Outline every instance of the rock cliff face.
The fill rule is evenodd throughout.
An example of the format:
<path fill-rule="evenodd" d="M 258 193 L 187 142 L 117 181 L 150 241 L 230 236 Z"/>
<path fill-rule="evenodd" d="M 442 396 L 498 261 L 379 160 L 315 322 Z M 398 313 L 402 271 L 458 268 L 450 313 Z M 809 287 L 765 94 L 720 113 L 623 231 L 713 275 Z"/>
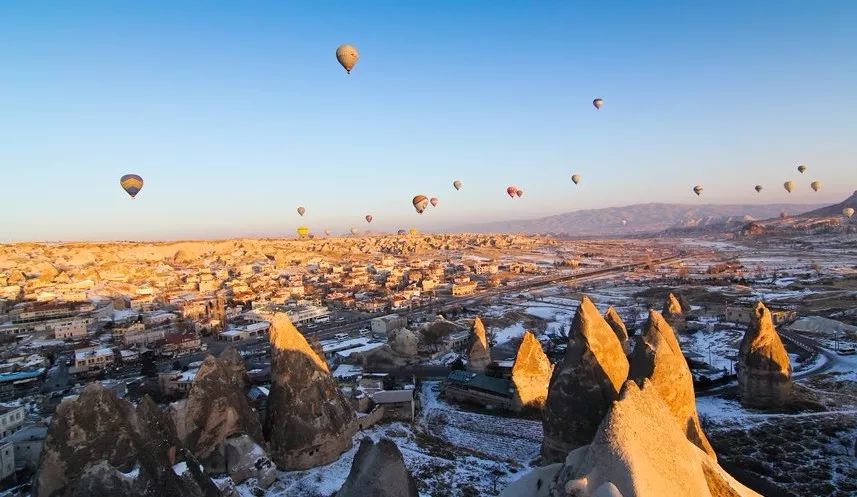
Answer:
<path fill-rule="evenodd" d="M 270 337 L 272 355 L 271 372 L 272 382 L 263 432 L 269 443 L 269 455 L 281 470 L 297 470 L 330 463 L 351 446 L 351 437 L 354 431 L 354 411 L 331 376 L 326 362 L 315 353 L 304 338 L 295 328 L 284 313 L 276 313 L 271 324 Z"/>
<path fill-rule="evenodd" d="M 678 428 L 684 432 L 689 440 L 713 458 L 717 457 L 702 429 L 697 415 L 692 375 L 671 327 L 657 311 L 651 310 L 644 331 L 639 338 L 630 362 L 630 377 L 641 385 L 644 380 L 650 380 L 653 387 L 658 393 L 674 417 Z"/>
<path fill-rule="evenodd" d="M 614 331 L 602 317 L 592 302 L 585 296 L 581 301 L 571 326 L 566 354 L 562 362 L 553 372 L 544 411 L 544 439 L 542 447 L 543 460 L 551 462 L 562 460 L 570 450 L 590 443 L 597 427 L 613 402 L 617 397 L 622 384 L 627 379 L 629 368 L 628 361 Z"/>
<path fill-rule="evenodd" d="M 518 410 L 530 408 L 542 409 L 547 397 L 548 388 L 553 370 L 553 366 L 543 350 L 540 343 L 531 332 L 526 331 L 519 347 L 513 364 L 511 380 L 515 388 L 515 396 L 513 402 L 514 408 Z"/>
<path fill-rule="evenodd" d="M 255 411 L 250 407 L 246 396 L 245 379 L 246 374 L 243 361 L 234 349 L 230 347 L 218 359 L 210 355 L 204 360 L 193 381 L 187 399 L 171 404 L 171 414 L 179 438 L 190 451 L 203 462 L 206 470 L 213 472 L 222 472 L 224 467 L 224 441 L 234 435 L 247 435 L 252 439 L 260 443 L 264 442 L 261 425 Z"/>
<path fill-rule="evenodd" d="M 418 350 L 420 339 L 420 334 L 406 328 L 400 328 L 392 331 L 388 342 L 392 350 L 398 354 L 407 357 L 414 357 L 418 354 Z"/>
<path fill-rule="evenodd" d="M 377 444 L 366 436 L 362 441 L 353 461 L 349 475 L 338 493 L 336 497 L 417 497 L 418 493 L 415 481 L 405 465 L 401 453 L 395 443 L 383 437 Z"/>
<path fill-rule="evenodd" d="M 716 462 L 688 441 L 683 432 L 673 423 L 661 422 L 672 415 L 654 387 L 646 380 L 642 389 L 632 380 L 624 385 L 619 400 L 613 403 L 608 413 L 599 426 L 591 444 L 579 448 L 570 453 L 563 463 L 536 469 L 501 492 L 500 497 L 653 497 L 678 496 L 709 497 L 761 497 L 727 474 Z"/>
<path fill-rule="evenodd" d="M 616 335 L 626 354 L 627 355 L 630 351 L 631 346 L 628 333 L 625 325 L 618 313 L 613 306 L 609 306 L 604 315 L 604 319 L 613 330 Z"/>
<path fill-rule="evenodd" d="M 792 388 L 791 369 L 789 357 L 773 324 L 771 312 L 759 301 L 754 308 L 754 316 L 740 345 L 738 361 L 738 377 L 742 403 L 749 407 L 772 408 L 781 407 L 791 399 Z"/>
<path fill-rule="evenodd" d="M 484 372 L 486 367 L 490 364 L 491 360 L 490 351 L 484 326 L 480 318 L 476 316 L 472 328 L 472 334 L 471 343 L 468 350 L 468 355 L 467 368 L 472 371 L 479 372 Z"/>
<path fill-rule="evenodd" d="M 191 497 L 216 497 L 219 493 L 211 480 L 203 475 L 195 458 L 181 449 L 172 424 L 148 396 L 135 408 L 129 402 L 117 398 L 99 384 L 94 383 L 87 386 L 77 399 L 63 402 L 58 408 L 52 420 L 41 457 L 40 466 L 34 481 L 33 497 L 122 495 L 132 497 L 155 497 L 165 495 L 179 495 Z M 195 470 L 187 474 L 177 474 L 172 468 L 178 462 Z"/>

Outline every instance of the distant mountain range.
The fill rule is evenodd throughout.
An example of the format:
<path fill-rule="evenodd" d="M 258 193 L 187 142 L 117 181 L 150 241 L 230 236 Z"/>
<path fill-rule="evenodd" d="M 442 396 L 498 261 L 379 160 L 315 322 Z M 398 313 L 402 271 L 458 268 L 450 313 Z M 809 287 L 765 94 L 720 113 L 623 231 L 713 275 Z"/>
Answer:
<path fill-rule="evenodd" d="M 563 235 L 576 237 L 603 236 L 622 236 L 661 232 L 669 229 L 740 223 L 777 217 L 784 213 L 792 216 L 808 212 L 841 212 L 842 207 L 823 204 L 773 204 L 755 205 L 647 203 L 618 207 L 582 210 L 540 218 L 486 223 L 463 226 L 460 231 L 494 233 L 532 233 Z"/>

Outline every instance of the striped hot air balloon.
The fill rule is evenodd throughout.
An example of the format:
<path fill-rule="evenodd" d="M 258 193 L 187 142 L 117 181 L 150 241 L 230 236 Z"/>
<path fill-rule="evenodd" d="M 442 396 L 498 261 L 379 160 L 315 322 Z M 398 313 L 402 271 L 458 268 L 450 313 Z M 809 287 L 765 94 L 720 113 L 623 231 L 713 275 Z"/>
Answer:
<path fill-rule="evenodd" d="M 144 183 L 143 178 L 135 174 L 126 174 L 120 178 L 120 186 L 133 198 L 140 192 L 142 188 Z"/>

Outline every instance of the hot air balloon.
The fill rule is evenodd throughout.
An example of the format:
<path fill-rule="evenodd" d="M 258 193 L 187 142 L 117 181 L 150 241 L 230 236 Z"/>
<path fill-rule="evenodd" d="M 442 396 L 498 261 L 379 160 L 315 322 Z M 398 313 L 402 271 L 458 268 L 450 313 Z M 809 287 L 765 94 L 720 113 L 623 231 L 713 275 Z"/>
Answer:
<path fill-rule="evenodd" d="M 133 200 L 142 188 L 144 183 L 142 177 L 135 174 L 126 174 L 120 178 L 120 184 L 123 189 L 130 195 Z"/>
<path fill-rule="evenodd" d="M 822 186 L 822 182 L 817 180 L 815 181 L 813 181 L 810 185 L 813 190 L 817 192 Z"/>
<path fill-rule="evenodd" d="M 416 235 L 418 234 L 418 230 L 417 229 L 412 227 L 413 228 L 409 228 L 408 233 L 410 235 Z"/>
<path fill-rule="evenodd" d="M 855 210 L 854 209 L 850 207 L 847 207 L 842 210 L 842 214 L 847 217 L 849 218 L 853 216 L 855 212 Z"/>
<path fill-rule="evenodd" d="M 356 235 L 358 232 L 359 231 L 355 228 L 351 228 L 350 231 L 350 232 L 352 235 Z"/>
<path fill-rule="evenodd" d="M 428 198 L 423 195 L 418 195 L 412 198 L 412 203 L 418 214 L 422 214 L 428 204 Z"/>
<path fill-rule="evenodd" d="M 806 166 L 802 164 L 800 165 L 799 165 L 797 169 L 801 174 L 805 172 L 807 170 L 807 166 Z"/>
<path fill-rule="evenodd" d="M 330 236 L 331 232 L 329 229 L 325 229 L 324 232 L 326 236 Z"/>
<path fill-rule="evenodd" d="M 455 180 L 453 183 L 453 185 L 456 190 L 460 190 L 460 189 L 462 186 L 462 182 L 459 180 Z"/>
<path fill-rule="evenodd" d="M 516 194 L 518 190 L 516 186 L 511 185 L 507 187 L 506 192 L 511 198 L 515 198 Z"/>
<path fill-rule="evenodd" d="M 371 215 L 367 215 L 366 214 L 365 219 L 367 223 L 371 223 L 373 218 L 373 216 Z"/>
<path fill-rule="evenodd" d="M 626 225 L 628 221 L 625 219 L 624 218 L 621 222 L 624 227 Z"/>
<path fill-rule="evenodd" d="M 602 107 L 603 103 L 603 99 L 599 98 L 595 98 L 592 103 L 594 107 L 598 110 Z"/>
<path fill-rule="evenodd" d="M 755 187 L 755 191 L 758 193 L 762 191 L 763 187 L 760 185 L 756 185 Z"/>
<path fill-rule="evenodd" d="M 359 54 L 356 48 L 347 44 L 343 44 L 338 47 L 336 51 L 336 58 L 349 74 L 352 69 L 359 59 Z"/>
<path fill-rule="evenodd" d="M 522 191 L 524 190 L 517 189 L 515 193 L 518 198 L 522 197 L 524 192 Z"/>
<path fill-rule="evenodd" d="M 786 191 L 790 193 L 793 191 L 795 185 L 794 181 L 788 180 L 790 181 L 786 181 L 783 185 Z"/>
<path fill-rule="evenodd" d="M 579 184 L 581 177 L 579 174 L 575 174 L 570 177 L 575 185 Z"/>
<path fill-rule="evenodd" d="M 697 185 L 693 188 L 693 192 L 697 195 L 700 196 L 703 190 L 703 188 L 701 185 Z"/>
<path fill-rule="evenodd" d="M 434 197 L 433 196 L 430 200 L 431 205 L 434 207 L 436 207 L 439 202 L 438 198 Z"/>
<path fill-rule="evenodd" d="M 300 206 L 297 209 L 297 211 L 300 216 L 304 216 L 305 212 L 306 211 L 304 207 Z"/>
<path fill-rule="evenodd" d="M 398 236 L 399 235 L 406 235 L 407 233 L 407 231 L 403 229 L 401 229 L 397 231 Z"/>
<path fill-rule="evenodd" d="M 297 231 L 298 237 L 302 239 L 307 238 L 309 231 L 309 229 L 305 226 L 298 226 Z"/>

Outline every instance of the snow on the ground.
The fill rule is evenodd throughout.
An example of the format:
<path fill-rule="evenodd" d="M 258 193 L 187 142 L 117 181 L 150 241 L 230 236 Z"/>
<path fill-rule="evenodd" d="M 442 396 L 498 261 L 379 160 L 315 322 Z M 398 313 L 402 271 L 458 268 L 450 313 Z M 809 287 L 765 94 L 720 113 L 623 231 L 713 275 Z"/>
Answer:
<path fill-rule="evenodd" d="M 494 338 L 495 344 L 499 345 L 510 341 L 516 338 L 522 337 L 525 330 L 523 322 L 518 322 L 505 328 L 497 329 L 493 329 Z"/>
<path fill-rule="evenodd" d="M 383 437 L 391 438 L 401 450 L 406 465 L 417 480 L 421 497 L 429 497 L 442 490 L 443 494 L 455 497 L 467 495 L 493 496 L 529 467 L 529 462 L 538 454 L 542 437 L 541 422 L 537 421 L 473 413 L 461 411 L 438 398 L 439 382 L 424 382 L 421 391 L 423 401 L 422 414 L 415 424 L 396 423 L 374 426 L 355 435 L 352 447 L 333 463 L 305 471 L 281 472 L 277 481 L 267 491 L 264 497 L 328 497 L 338 490 L 346 479 L 360 442 L 366 435 L 376 441 Z M 240 497 L 253 497 L 252 488 L 247 484 L 236 486 Z"/>

